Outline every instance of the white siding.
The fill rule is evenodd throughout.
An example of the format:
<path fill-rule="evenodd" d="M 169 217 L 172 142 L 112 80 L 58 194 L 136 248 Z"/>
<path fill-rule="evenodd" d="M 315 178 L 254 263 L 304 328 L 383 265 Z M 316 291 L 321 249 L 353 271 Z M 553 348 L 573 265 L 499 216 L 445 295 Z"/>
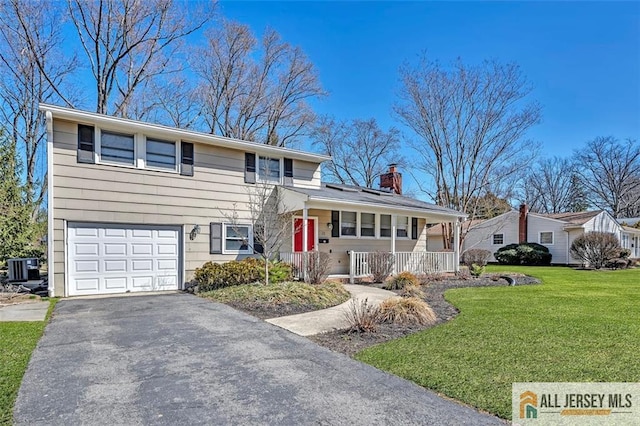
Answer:
<path fill-rule="evenodd" d="M 528 242 L 540 243 L 540 233 L 545 232 L 553 232 L 553 244 L 544 244 L 549 250 L 552 255 L 552 264 L 567 264 L 567 246 L 568 233 L 563 229 L 568 223 L 532 214 L 528 214 Z"/>
<path fill-rule="evenodd" d="M 492 254 L 489 261 L 494 262 L 496 261 L 493 255 L 499 248 L 509 244 L 519 243 L 519 211 L 511 211 L 481 223 L 469 229 L 463 244 L 463 251 L 471 249 L 482 249 L 490 251 Z M 493 234 L 503 234 L 503 244 L 493 244 Z"/>

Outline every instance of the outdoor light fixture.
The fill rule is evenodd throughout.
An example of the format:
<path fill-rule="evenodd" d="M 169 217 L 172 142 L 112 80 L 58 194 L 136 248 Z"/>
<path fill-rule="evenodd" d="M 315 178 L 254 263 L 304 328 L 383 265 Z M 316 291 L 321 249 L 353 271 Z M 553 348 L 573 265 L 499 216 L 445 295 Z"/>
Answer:
<path fill-rule="evenodd" d="M 328 223 L 327 224 L 327 228 L 330 230 L 334 229 L 333 228 L 333 224 L 330 222 Z"/>
<path fill-rule="evenodd" d="M 189 235 L 190 239 L 191 240 L 195 240 L 196 236 L 201 233 L 200 226 L 196 224 L 197 225 L 194 225 L 192 230 L 191 230 Z"/>

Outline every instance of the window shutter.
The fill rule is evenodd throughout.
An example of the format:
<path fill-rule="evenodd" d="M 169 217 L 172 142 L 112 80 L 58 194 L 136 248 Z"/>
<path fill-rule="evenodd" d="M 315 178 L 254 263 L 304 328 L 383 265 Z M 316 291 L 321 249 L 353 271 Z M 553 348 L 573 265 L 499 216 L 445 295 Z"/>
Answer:
<path fill-rule="evenodd" d="M 338 211 L 332 211 L 331 214 L 331 219 L 332 227 L 331 236 L 334 237 L 338 238 L 340 235 L 340 212 Z"/>
<path fill-rule="evenodd" d="M 264 237 L 264 233 L 262 232 L 262 228 L 259 224 L 254 226 L 253 239 L 253 244 L 252 242 L 253 250 L 254 254 L 260 254 L 264 253 L 264 248 L 262 244 L 258 241 L 258 238 L 256 238 L 256 235 L 260 235 L 260 236 Z"/>
<path fill-rule="evenodd" d="M 284 158 L 284 184 L 287 185 L 293 185 L 293 160 L 289 158 Z"/>
<path fill-rule="evenodd" d="M 191 143 L 181 142 L 181 161 L 180 174 L 186 176 L 194 176 L 194 145 Z"/>
<path fill-rule="evenodd" d="M 256 155 L 253 153 L 245 153 L 245 183 L 256 183 Z"/>
<path fill-rule="evenodd" d="M 413 217 L 412 219 L 411 226 L 411 237 L 413 240 L 417 240 L 418 238 L 418 218 Z"/>
<path fill-rule="evenodd" d="M 95 130 L 93 126 L 81 125 L 80 123 L 78 126 L 78 136 L 77 159 L 77 163 L 95 163 L 95 159 L 94 155 L 95 149 Z"/>
<path fill-rule="evenodd" d="M 222 223 L 218 223 L 212 222 L 210 225 L 210 254 L 222 254 Z"/>

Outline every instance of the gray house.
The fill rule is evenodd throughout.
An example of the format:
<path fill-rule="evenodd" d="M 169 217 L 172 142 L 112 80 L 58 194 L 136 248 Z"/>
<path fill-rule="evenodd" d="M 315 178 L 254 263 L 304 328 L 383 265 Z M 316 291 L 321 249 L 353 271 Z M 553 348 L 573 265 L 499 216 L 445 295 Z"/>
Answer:
<path fill-rule="evenodd" d="M 456 270 L 458 253 L 426 253 L 426 223 L 445 221 L 459 223 L 464 214 L 399 195 L 400 174 L 394 169 L 382 179 L 383 188 L 376 190 L 321 183 L 321 165 L 328 157 L 313 153 L 277 147 L 43 104 L 39 107 L 46 115 L 48 146 L 48 227 L 49 291 L 52 296 L 67 296 L 182 289 L 197 267 L 208 261 L 223 262 L 254 255 L 249 242 L 253 232 L 247 205 L 249 201 L 248 189 L 264 181 L 282 193 L 295 216 L 291 235 L 280 255 L 283 260 L 295 261 L 300 252 L 321 251 L 330 253 L 333 273 L 353 276 L 367 274 L 367 254 L 379 249 L 394 253 L 398 270 Z M 240 221 L 232 225 L 227 218 L 235 213 Z"/>

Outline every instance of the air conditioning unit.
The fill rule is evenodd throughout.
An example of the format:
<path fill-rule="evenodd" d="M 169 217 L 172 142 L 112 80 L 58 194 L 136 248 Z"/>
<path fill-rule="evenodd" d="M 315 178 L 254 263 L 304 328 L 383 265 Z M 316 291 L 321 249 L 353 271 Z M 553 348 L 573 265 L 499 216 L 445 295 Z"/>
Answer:
<path fill-rule="evenodd" d="M 21 281 L 38 280 L 40 279 L 39 266 L 39 260 L 36 258 L 17 258 L 13 259 L 8 259 L 9 277 L 9 281 Z"/>

